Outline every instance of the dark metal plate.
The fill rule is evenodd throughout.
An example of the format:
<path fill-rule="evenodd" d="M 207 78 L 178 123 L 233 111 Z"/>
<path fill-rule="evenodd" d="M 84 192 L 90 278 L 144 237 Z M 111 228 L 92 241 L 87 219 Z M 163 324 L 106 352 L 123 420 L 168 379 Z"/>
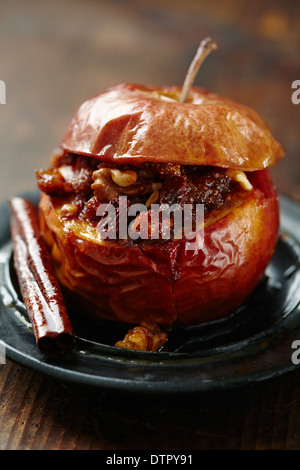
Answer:
<path fill-rule="evenodd" d="M 7 357 L 29 368 L 61 380 L 93 386 L 125 391 L 170 393 L 179 392 L 196 392 L 237 387 L 274 377 L 295 369 L 297 365 L 292 362 L 293 341 L 300 340 L 300 272 L 299 268 L 300 252 L 300 205 L 281 195 L 281 235 L 274 255 L 266 271 L 266 275 L 248 302 L 226 320 L 187 329 L 175 328 L 168 334 L 168 342 L 160 352 L 144 352 L 124 350 L 114 347 L 114 343 L 125 335 L 126 329 L 107 323 L 89 323 L 80 321 L 81 317 L 74 307 L 70 308 L 70 315 L 77 337 L 76 348 L 64 356 L 57 358 L 49 358 L 38 351 L 25 308 L 20 297 L 11 258 L 12 252 L 9 225 L 9 209 L 6 203 L 0 205 L 1 228 L 0 235 L 0 341 L 4 343 Z M 38 192 L 22 195 L 34 201 L 38 201 Z"/>

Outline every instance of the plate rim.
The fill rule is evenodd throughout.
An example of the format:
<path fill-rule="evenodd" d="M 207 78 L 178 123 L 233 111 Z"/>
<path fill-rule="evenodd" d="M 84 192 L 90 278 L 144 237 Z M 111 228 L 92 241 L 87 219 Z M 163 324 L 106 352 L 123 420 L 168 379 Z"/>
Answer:
<path fill-rule="evenodd" d="M 84 339 L 78 339 L 76 348 L 69 356 L 57 359 L 45 357 L 37 350 L 34 340 L 28 349 L 33 351 L 34 355 L 18 349 L 16 345 L 10 344 L 1 338 L 1 310 L 9 308 L 3 301 L 1 292 L 0 315 L 0 340 L 4 345 L 7 358 L 35 371 L 62 381 L 120 391 L 155 393 L 166 393 L 199 392 L 240 387 L 270 379 L 297 369 L 298 366 L 291 362 L 279 368 L 270 369 L 263 374 L 258 371 L 247 372 L 241 377 L 223 377 L 218 381 L 207 378 L 201 381 L 176 381 L 172 383 L 162 380 L 137 380 L 119 377 L 110 377 L 102 375 L 95 375 L 86 371 L 71 369 L 68 365 L 79 353 L 78 348 Z M 300 236 L 298 232 L 294 233 L 295 227 L 295 214 L 300 217 L 300 205 L 285 195 L 279 194 L 280 209 L 283 220 L 280 228 L 285 231 L 300 244 Z M 5 228 L 3 223 L 0 232 L 0 248 L 10 241 L 10 236 L 4 235 Z M 20 195 L 34 201 L 38 200 L 39 191 L 32 191 Z M 7 203 L 3 202 L 0 205 L 0 213 L 9 218 Z M 146 355 L 136 355 L 136 357 L 151 359 L 151 354 Z M 300 315 L 299 303 L 295 310 L 295 315 Z M 264 337 L 260 335 L 258 339 L 265 340 L 268 335 L 268 331 Z M 66 367 L 61 367 L 62 363 L 66 363 Z M 245 340 L 245 344 L 250 342 Z M 122 367 L 118 363 L 118 368 Z M 144 373 L 147 372 L 144 367 Z"/>

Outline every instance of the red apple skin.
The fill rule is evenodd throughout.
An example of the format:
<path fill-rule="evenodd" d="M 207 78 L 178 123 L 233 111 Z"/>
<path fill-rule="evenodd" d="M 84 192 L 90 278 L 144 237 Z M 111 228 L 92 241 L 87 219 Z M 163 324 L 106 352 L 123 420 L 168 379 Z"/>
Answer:
<path fill-rule="evenodd" d="M 279 221 L 278 198 L 268 171 L 262 170 L 248 175 L 253 187 L 241 204 L 225 216 L 205 227 L 203 247 L 197 250 L 187 250 L 186 240 L 143 243 L 137 246 L 111 241 L 100 242 L 95 228 L 82 221 L 72 221 L 65 223 L 59 219 L 60 207 L 54 199 L 42 193 L 39 209 L 41 230 L 51 250 L 59 280 L 66 287 L 87 301 L 87 312 L 100 318 L 121 322 L 135 324 L 146 320 L 169 328 L 176 320 L 183 325 L 193 325 L 218 319 L 227 316 L 247 299 L 259 281 L 274 251 L 278 235 Z"/>
<path fill-rule="evenodd" d="M 179 103 L 181 88 L 174 86 L 164 87 L 144 86 L 130 83 L 126 83 L 111 88 L 86 101 L 80 106 L 66 131 L 61 143 L 62 149 L 68 152 L 90 156 L 99 160 L 123 164 L 138 164 L 146 162 L 219 166 L 247 171 L 253 171 L 267 168 L 277 163 L 283 155 L 283 148 L 274 138 L 266 122 L 252 109 L 244 105 L 201 88 L 193 87 L 190 93 L 190 100 L 186 103 Z"/>
<path fill-rule="evenodd" d="M 176 300 L 177 313 L 179 322 L 186 325 L 205 322 L 222 318 L 242 305 L 249 297 L 261 278 L 273 254 L 278 237 L 279 221 L 278 199 L 270 177 L 267 171 L 259 171 L 249 177 L 254 187 L 245 202 L 230 213 L 205 229 L 203 249 L 198 251 L 188 251 L 183 243 L 178 254 L 179 278 L 174 287 L 174 296 Z"/>
<path fill-rule="evenodd" d="M 51 250 L 58 278 L 61 284 L 88 301 L 87 313 L 99 318 L 134 324 L 144 320 L 159 324 L 172 324 L 175 316 L 173 300 L 172 277 L 172 265 L 176 248 L 172 243 L 146 246 L 142 250 L 139 246 L 122 245 L 117 241 L 100 241 L 96 228 L 90 229 L 86 224 L 84 231 L 82 222 L 68 224 L 60 222 L 59 215 L 60 208 L 57 208 L 49 196 L 42 194 L 39 208 L 40 224 L 43 235 Z"/>

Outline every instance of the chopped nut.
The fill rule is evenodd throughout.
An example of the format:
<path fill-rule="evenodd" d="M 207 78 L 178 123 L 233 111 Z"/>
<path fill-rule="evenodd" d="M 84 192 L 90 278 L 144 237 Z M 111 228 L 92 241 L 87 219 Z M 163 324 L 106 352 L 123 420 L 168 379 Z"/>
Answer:
<path fill-rule="evenodd" d="M 241 185 L 244 190 L 250 191 L 253 187 L 248 179 L 246 175 L 243 171 L 237 170 L 231 170 L 231 169 L 226 171 L 226 174 L 231 177 Z"/>
<path fill-rule="evenodd" d="M 128 331 L 123 340 L 117 342 L 114 346 L 127 349 L 147 351 L 156 351 L 160 349 L 167 340 L 167 334 L 161 331 L 159 327 L 155 324 L 144 322 L 139 325 Z"/>
<path fill-rule="evenodd" d="M 78 205 L 71 203 L 66 203 L 62 206 L 61 211 L 61 218 L 66 219 L 72 218 L 77 216 L 80 209 L 79 205 Z"/>
<path fill-rule="evenodd" d="M 117 169 L 105 168 L 100 168 L 93 172 L 92 178 L 94 182 L 91 186 L 95 196 L 102 202 L 108 202 L 112 199 L 117 197 L 120 195 L 125 195 L 129 197 L 139 196 L 152 193 L 152 192 L 161 188 L 162 183 L 158 182 L 154 182 L 151 178 L 139 178 L 137 172 L 129 170 L 127 171 L 121 171 Z"/>
<path fill-rule="evenodd" d="M 117 185 L 122 187 L 126 187 L 130 186 L 135 183 L 137 179 L 137 175 L 136 172 L 130 170 L 126 171 L 121 171 L 117 169 L 112 169 L 111 171 L 111 175 L 112 179 Z"/>

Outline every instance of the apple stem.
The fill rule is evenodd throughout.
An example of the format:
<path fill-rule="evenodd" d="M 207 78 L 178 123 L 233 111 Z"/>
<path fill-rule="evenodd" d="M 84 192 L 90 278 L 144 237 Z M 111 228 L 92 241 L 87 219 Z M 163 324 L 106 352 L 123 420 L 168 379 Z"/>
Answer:
<path fill-rule="evenodd" d="M 189 68 L 183 84 L 181 95 L 179 101 L 182 103 L 187 102 L 189 94 L 191 89 L 197 73 L 201 65 L 205 59 L 211 51 L 217 49 L 217 45 L 215 41 L 208 37 L 202 40 L 194 58 Z"/>

